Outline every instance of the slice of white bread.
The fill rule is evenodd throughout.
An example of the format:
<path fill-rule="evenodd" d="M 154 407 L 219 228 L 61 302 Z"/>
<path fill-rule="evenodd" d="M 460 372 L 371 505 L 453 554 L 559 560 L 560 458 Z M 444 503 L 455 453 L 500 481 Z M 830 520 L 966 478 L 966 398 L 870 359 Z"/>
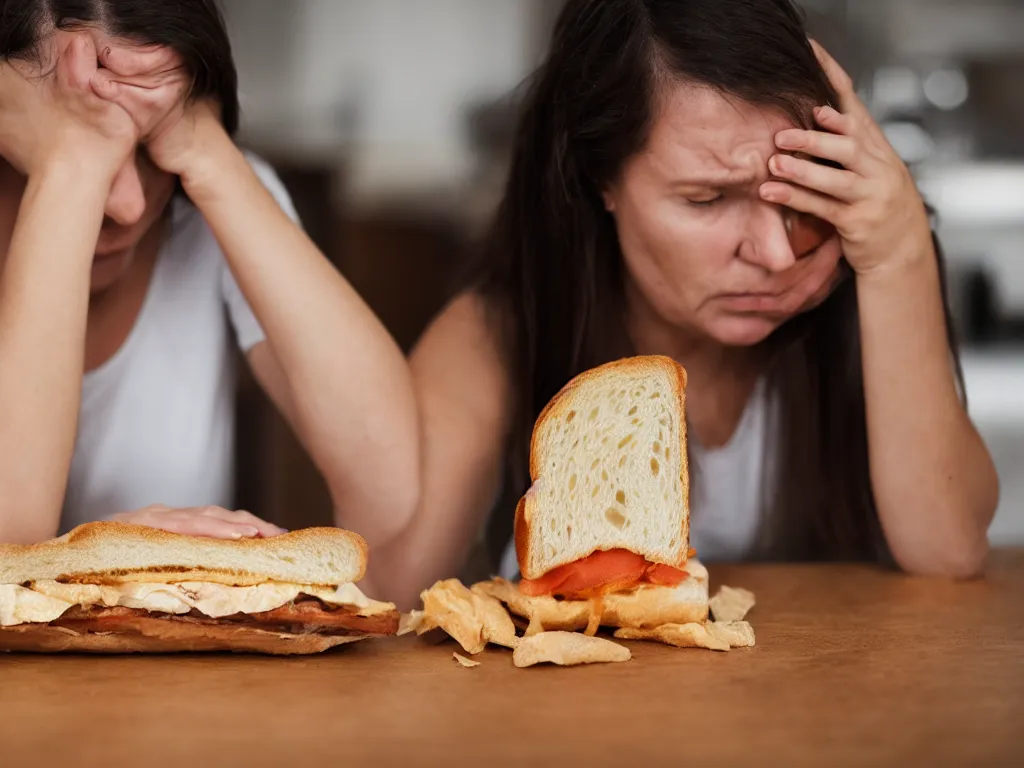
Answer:
<path fill-rule="evenodd" d="M 520 571 L 525 578 L 537 579 L 552 569 L 580 559 L 598 550 L 627 549 L 653 562 L 676 566 L 685 560 L 689 546 L 689 488 L 686 442 L 685 403 L 686 372 L 674 359 L 658 356 L 641 356 L 609 363 L 577 376 L 553 398 L 537 419 L 531 442 L 530 469 L 532 485 L 516 507 L 515 540 Z"/>
<path fill-rule="evenodd" d="M 562 630 L 573 631 L 587 628 L 593 611 L 599 607 L 601 611 L 600 625 L 609 627 L 652 628 L 667 624 L 703 623 L 708 617 L 708 572 L 700 562 L 690 559 L 684 567 L 688 577 L 675 587 L 644 585 L 626 593 L 610 593 L 599 600 L 560 600 L 549 596 L 531 597 L 522 594 L 516 585 L 501 578 L 476 584 L 471 588 L 476 593 L 493 597 L 505 604 L 510 612 L 527 620 L 533 625 L 544 630 Z"/>
<path fill-rule="evenodd" d="M 168 583 L 184 581 L 202 581 L 237 586 L 250 586 L 267 582 L 281 582 L 306 585 L 333 586 L 356 582 L 364 576 L 367 558 L 367 545 L 358 534 L 334 528 L 309 528 L 269 538 L 226 540 L 181 535 L 147 527 L 114 522 L 95 522 L 82 525 L 56 539 L 32 545 L 0 545 L 0 584 L 20 584 L 42 580 L 97 584 L 112 584 L 128 582 Z"/>

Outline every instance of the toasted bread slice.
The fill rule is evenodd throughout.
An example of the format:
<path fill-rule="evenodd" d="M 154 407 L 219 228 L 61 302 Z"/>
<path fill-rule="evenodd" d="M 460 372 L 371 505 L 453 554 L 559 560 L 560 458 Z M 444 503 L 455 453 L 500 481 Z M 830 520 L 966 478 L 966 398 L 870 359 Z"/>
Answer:
<path fill-rule="evenodd" d="M 226 540 L 181 535 L 148 527 L 112 522 L 95 522 L 83 525 L 54 540 L 30 545 L 0 545 L 0 584 L 19 584 L 43 580 L 95 584 L 113 584 L 129 582 L 170 583 L 184 581 L 202 581 L 237 586 L 249 586 L 269 582 L 282 582 L 307 585 L 337 586 L 358 581 L 365 573 L 367 554 L 366 542 L 355 533 L 333 528 L 310 528 L 269 538 Z"/>
<path fill-rule="evenodd" d="M 579 375 L 551 400 L 537 420 L 531 443 L 530 469 L 532 485 L 516 509 L 515 539 L 520 571 L 525 578 L 537 579 L 552 569 L 581 559 L 598 550 L 627 549 L 655 563 L 678 566 L 685 561 L 689 546 L 689 496 L 685 412 L 686 370 L 668 357 L 645 356 L 615 361 Z"/>

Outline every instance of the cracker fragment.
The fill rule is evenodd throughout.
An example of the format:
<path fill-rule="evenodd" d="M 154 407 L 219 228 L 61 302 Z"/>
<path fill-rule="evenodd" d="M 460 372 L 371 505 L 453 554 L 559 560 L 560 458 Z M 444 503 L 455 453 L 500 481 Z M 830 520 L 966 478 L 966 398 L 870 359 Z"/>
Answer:
<path fill-rule="evenodd" d="M 719 651 L 726 651 L 730 650 L 730 644 L 709 631 L 705 625 L 696 623 L 686 624 L 667 624 L 651 629 L 621 628 L 615 631 L 614 637 L 629 640 L 653 640 L 677 647 L 684 648 L 703 648 Z"/>
<path fill-rule="evenodd" d="M 754 606 L 756 601 L 753 593 L 743 588 L 735 588 L 723 585 L 716 594 L 708 602 L 715 621 L 723 622 L 734 621 L 742 621 Z"/>
<path fill-rule="evenodd" d="M 525 631 L 525 637 L 530 637 L 545 631 L 543 624 L 537 616 L 532 616 Z"/>
<path fill-rule="evenodd" d="M 453 652 L 453 659 L 461 666 L 465 668 L 472 668 L 480 666 L 481 662 L 472 660 L 463 656 L 457 652 Z"/>
<path fill-rule="evenodd" d="M 515 649 L 519 641 L 511 617 L 499 601 L 487 595 L 472 592 L 455 578 L 435 583 L 432 587 L 422 593 L 423 615 L 415 631 L 419 634 L 439 627 L 458 642 L 466 653 L 473 655 L 482 651 L 489 642 Z"/>
<path fill-rule="evenodd" d="M 623 662 L 631 659 L 631 653 L 628 648 L 603 638 L 592 637 L 576 632 L 552 631 L 539 633 L 522 639 L 513 653 L 513 662 L 516 667 L 522 668 L 544 663 L 549 663 L 564 666 L 609 662 Z"/>
<path fill-rule="evenodd" d="M 755 636 L 753 628 L 749 622 L 743 621 L 719 621 L 715 622 L 708 622 L 707 627 L 708 631 L 714 636 L 733 647 L 753 647 L 755 643 Z"/>
<path fill-rule="evenodd" d="M 395 636 L 401 636 L 415 632 L 420 635 L 419 628 L 424 624 L 424 612 L 420 610 L 414 610 L 406 614 L 400 614 L 399 628 Z"/>

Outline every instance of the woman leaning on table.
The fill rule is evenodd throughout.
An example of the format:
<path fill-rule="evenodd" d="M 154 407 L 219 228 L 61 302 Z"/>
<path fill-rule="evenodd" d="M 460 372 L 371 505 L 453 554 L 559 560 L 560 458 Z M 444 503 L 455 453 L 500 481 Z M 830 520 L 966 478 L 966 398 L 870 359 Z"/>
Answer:
<path fill-rule="evenodd" d="M 807 39 L 798 10 L 787 0 L 569 0 L 558 21 L 548 58 L 536 75 L 518 129 L 505 194 L 473 278 L 428 329 L 410 359 L 421 413 L 424 488 L 420 507 L 398 538 L 373 553 L 370 576 L 378 592 L 408 605 L 431 580 L 457 574 L 492 509 L 489 534 L 509 576 L 516 572 L 510 539 L 513 501 L 526 489 L 529 435 L 538 412 L 571 377 L 588 368 L 628 354 L 669 354 L 685 366 L 694 486 L 690 537 L 702 559 L 889 559 L 913 573 L 966 577 L 981 571 L 999 489 L 993 463 L 963 406 L 961 373 L 944 298 L 942 261 L 915 183 L 837 63 Z"/>
<path fill-rule="evenodd" d="M 236 72 L 222 18 L 212 0 L 0 0 L 0 541 L 32 543 L 75 525 L 107 516 L 181 532 L 235 538 L 278 533 L 280 529 L 245 512 L 224 509 L 231 501 L 235 349 L 240 348 L 259 383 L 286 417 L 325 476 L 343 525 L 384 537 L 411 512 L 417 493 L 415 404 L 406 362 L 384 328 L 297 225 L 289 198 L 269 166 L 240 152 L 231 139 L 239 118 Z"/>

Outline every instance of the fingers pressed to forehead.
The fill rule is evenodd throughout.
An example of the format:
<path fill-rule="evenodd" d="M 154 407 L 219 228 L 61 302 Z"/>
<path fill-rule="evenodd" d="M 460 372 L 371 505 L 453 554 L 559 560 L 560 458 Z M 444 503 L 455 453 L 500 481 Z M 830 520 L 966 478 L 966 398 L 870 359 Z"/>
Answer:
<path fill-rule="evenodd" d="M 98 41 L 98 57 L 101 65 L 122 77 L 139 77 L 166 73 L 181 68 L 183 62 L 179 54 L 169 47 L 164 46 L 138 45 L 111 38 L 104 38 Z"/>
<path fill-rule="evenodd" d="M 95 46 L 91 37 L 85 33 L 67 33 L 60 42 L 61 51 L 57 63 L 57 73 L 58 79 L 76 88 L 89 88 L 93 76 L 97 69 Z"/>

